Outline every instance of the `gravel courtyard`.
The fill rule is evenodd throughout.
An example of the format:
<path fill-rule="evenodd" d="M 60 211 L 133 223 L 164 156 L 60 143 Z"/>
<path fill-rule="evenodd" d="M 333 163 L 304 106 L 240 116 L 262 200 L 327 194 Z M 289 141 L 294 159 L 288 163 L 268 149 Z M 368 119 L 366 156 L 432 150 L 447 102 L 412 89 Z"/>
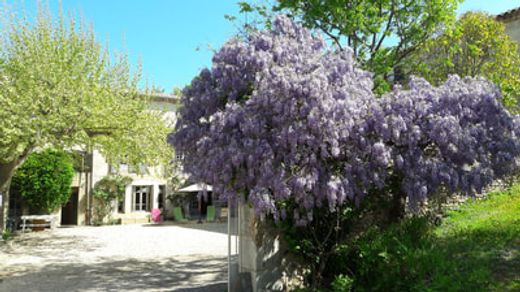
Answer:
<path fill-rule="evenodd" d="M 28 233 L 17 236 L 12 242 L 12 246 L 0 245 L 0 291 L 225 291 L 227 279 L 227 233 L 226 224 L 218 223 L 201 224 L 189 223 L 180 225 L 128 225 L 120 226 L 59 228 L 42 232 Z"/>

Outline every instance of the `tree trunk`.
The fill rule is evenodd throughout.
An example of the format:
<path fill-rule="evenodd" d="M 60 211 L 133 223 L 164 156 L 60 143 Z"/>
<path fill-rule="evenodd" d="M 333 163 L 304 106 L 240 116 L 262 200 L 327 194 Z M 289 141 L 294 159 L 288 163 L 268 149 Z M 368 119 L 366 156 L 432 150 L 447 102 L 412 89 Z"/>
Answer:
<path fill-rule="evenodd" d="M 404 219 L 406 208 L 406 194 L 400 191 L 393 193 L 390 202 L 387 214 L 387 223 L 390 224 L 398 223 L 403 217 Z"/>
<path fill-rule="evenodd" d="M 6 163 L 0 162 L 0 194 L 2 194 L 2 204 L 0 207 L 0 232 L 4 232 L 6 225 L 6 220 L 9 209 L 8 207 L 9 203 L 9 191 L 11 180 L 15 173 L 18 167 L 21 166 L 31 151 L 30 149 L 26 149 L 20 156 Z"/>
<path fill-rule="evenodd" d="M 383 210 L 383 219 L 387 225 L 389 225 L 400 222 L 405 216 L 406 212 L 406 201 L 407 195 L 402 190 L 402 179 L 399 175 L 394 175 L 389 178 L 387 185 L 386 192 L 391 195 L 386 202 L 387 206 Z"/>

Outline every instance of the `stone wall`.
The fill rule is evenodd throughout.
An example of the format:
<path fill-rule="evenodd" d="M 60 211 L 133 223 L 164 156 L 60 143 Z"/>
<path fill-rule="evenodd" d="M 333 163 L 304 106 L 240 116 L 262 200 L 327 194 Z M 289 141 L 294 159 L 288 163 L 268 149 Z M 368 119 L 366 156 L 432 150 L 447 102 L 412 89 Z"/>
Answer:
<path fill-rule="evenodd" d="M 290 255 L 281 236 L 275 229 L 264 224 L 256 220 L 253 210 L 245 204 L 239 205 L 239 252 L 238 259 L 239 279 L 240 285 L 235 286 L 235 291 L 251 291 L 255 292 L 264 291 L 290 291 L 300 286 L 302 282 L 302 271 L 295 258 Z"/>

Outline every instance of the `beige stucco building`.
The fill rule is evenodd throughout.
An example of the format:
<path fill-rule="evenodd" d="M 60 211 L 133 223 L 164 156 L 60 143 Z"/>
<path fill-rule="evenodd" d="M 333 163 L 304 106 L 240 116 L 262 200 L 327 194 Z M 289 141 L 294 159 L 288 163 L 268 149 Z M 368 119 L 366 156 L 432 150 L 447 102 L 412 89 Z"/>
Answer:
<path fill-rule="evenodd" d="M 165 166 L 145 167 L 141 166 L 139 170 L 129 165 L 121 164 L 116 166 L 110 165 L 100 152 L 95 150 L 90 154 L 75 148 L 74 152 L 81 156 L 84 171 L 77 170 L 72 182 L 72 193 L 68 202 L 54 214 L 57 218 L 56 225 L 88 225 L 94 223 L 95 213 L 95 203 L 92 197 L 92 189 L 98 181 L 110 174 L 119 174 L 131 178 L 131 183 L 126 186 L 125 195 L 122 202 L 114 202 L 112 219 L 121 219 L 121 224 L 134 223 L 143 223 L 148 222 L 151 209 L 160 208 L 166 211 L 171 209 L 170 202 L 166 200 L 166 196 L 172 191 L 164 172 Z M 166 123 L 173 128 L 176 117 L 177 108 L 180 101 L 178 97 L 164 94 L 154 94 L 149 107 L 151 111 L 162 111 Z M 10 217 L 16 218 L 22 215 L 28 215 L 28 209 L 16 196 L 12 196 L 9 208 Z"/>
<path fill-rule="evenodd" d="M 93 186 L 104 177 L 110 174 L 118 174 L 132 178 L 131 183 L 126 186 L 125 195 L 123 201 L 118 203 L 114 202 L 112 218 L 121 219 L 121 223 L 143 223 L 148 222 L 151 209 L 158 208 L 168 210 L 170 206 L 165 197 L 171 190 L 164 172 L 165 166 L 146 167 L 142 165 L 139 170 L 129 165 L 121 164 L 116 166 L 109 164 L 99 151 L 94 150 L 89 158 L 91 167 L 87 173 L 77 173 L 73 186 L 73 194 L 68 204 L 63 207 L 60 215 L 62 224 L 84 225 L 93 223 L 91 219 L 95 203 L 90 194 Z M 179 97 L 163 94 L 154 94 L 150 104 L 150 111 L 162 111 L 166 123 L 173 127 L 176 117 L 177 108 L 179 104 Z"/>
<path fill-rule="evenodd" d="M 506 33 L 515 41 L 519 44 L 518 52 L 520 53 L 520 7 L 513 9 L 500 14 L 496 16 L 497 20 L 504 23 L 506 28 Z"/>

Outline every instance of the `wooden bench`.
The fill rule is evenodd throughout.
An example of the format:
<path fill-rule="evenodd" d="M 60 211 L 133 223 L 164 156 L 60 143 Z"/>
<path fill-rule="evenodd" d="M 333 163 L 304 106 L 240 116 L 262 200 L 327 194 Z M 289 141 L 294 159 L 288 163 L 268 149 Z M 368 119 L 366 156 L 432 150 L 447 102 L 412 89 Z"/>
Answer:
<path fill-rule="evenodd" d="M 27 228 L 40 227 L 46 227 L 53 228 L 54 226 L 53 222 L 57 220 L 57 216 L 53 215 L 23 215 L 22 217 L 21 215 L 22 224 L 21 222 L 22 228 L 22 232 L 25 232 L 26 227 Z M 44 220 L 45 222 L 46 223 L 36 224 L 32 222 L 34 220 Z M 29 221 L 32 223 L 27 223 L 27 221 Z"/>

